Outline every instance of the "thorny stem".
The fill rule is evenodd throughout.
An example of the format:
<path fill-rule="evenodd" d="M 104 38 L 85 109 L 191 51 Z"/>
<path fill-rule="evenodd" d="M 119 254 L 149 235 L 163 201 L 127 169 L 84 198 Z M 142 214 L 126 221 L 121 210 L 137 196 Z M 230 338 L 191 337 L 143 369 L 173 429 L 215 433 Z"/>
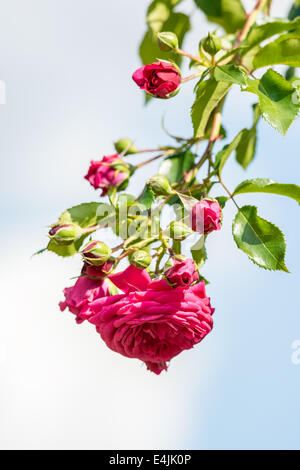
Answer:
<path fill-rule="evenodd" d="M 227 193 L 229 196 L 229 197 L 233 202 L 239 211 L 239 209 L 240 209 L 234 198 L 232 194 L 229 190 L 225 185 L 222 180 L 220 176 L 219 177 L 219 182 L 224 189 Z"/>
<path fill-rule="evenodd" d="M 194 74 L 184 78 L 181 81 L 181 83 L 184 83 L 194 79 L 202 75 L 203 73 L 204 72 L 201 72 Z"/>
<path fill-rule="evenodd" d="M 258 0 L 254 8 L 251 13 L 247 16 L 247 19 L 243 28 L 239 34 L 238 37 L 235 47 L 239 46 L 242 42 L 247 36 L 251 27 L 255 22 L 258 14 L 263 5 L 264 0 Z"/>
<path fill-rule="evenodd" d="M 174 149 L 168 149 L 167 151 L 163 152 L 163 153 L 149 159 L 137 165 L 136 166 L 137 169 L 141 168 L 146 165 L 158 159 L 166 156 L 170 154 L 174 153 Z"/>
<path fill-rule="evenodd" d="M 176 53 L 180 55 L 185 56 L 196 62 L 201 64 L 202 66 L 203 64 L 200 58 L 192 55 L 180 49 L 178 49 L 177 48 Z"/>

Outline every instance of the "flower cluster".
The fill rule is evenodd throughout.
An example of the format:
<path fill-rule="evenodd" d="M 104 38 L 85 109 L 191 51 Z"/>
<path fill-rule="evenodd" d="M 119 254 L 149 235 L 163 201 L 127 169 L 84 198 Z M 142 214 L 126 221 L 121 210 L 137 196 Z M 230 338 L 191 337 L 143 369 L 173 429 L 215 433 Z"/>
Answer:
<path fill-rule="evenodd" d="M 92 280 L 87 277 L 79 278 L 73 287 L 64 290 L 66 300 L 59 305 L 63 311 L 67 306 L 70 311 L 76 315 L 76 320 L 79 324 L 85 320 L 96 326 L 97 331 L 110 349 L 127 357 L 139 359 L 145 363 L 148 370 L 158 374 L 167 369 L 167 363 L 175 356 L 199 343 L 211 331 L 213 324 L 212 315 L 214 311 L 210 304 L 210 299 L 206 296 L 204 282 L 174 288 L 165 280 L 152 280 L 147 272 L 130 265 L 125 271 L 113 274 L 109 276 L 110 281 L 123 292 L 116 295 L 110 295 L 106 280 Z M 178 277 L 184 277 L 184 272 L 179 272 Z"/>

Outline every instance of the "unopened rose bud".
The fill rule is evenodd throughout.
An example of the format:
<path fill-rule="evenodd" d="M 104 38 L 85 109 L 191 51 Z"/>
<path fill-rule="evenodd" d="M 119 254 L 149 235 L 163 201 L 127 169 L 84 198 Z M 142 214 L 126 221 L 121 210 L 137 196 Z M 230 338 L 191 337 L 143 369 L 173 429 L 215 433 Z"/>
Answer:
<path fill-rule="evenodd" d="M 200 41 L 200 46 L 202 46 L 203 50 L 212 56 L 214 56 L 220 51 L 222 47 L 221 42 L 216 36 L 209 33 L 207 37 Z"/>
<path fill-rule="evenodd" d="M 199 274 L 192 259 L 188 258 L 181 256 L 183 257 L 177 257 L 174 261 L 173 265 L 168 269 L 164 273 L 167 280 L 173 287 L 184 286 L 188 286 L 195 282 L 199 280 Z"/>
<path fill-rule="evenodd" d="M 82 274 L 94 279 L 101 279 L 107 276 L 113 270 L 115 263 L 115 259 L 109 258 L 111 259 L 109 259 L 99 266 L 92 265 L 88 264 L 85 260 L 82 270 Z"/>
<path fill-rule="evenodd" d="M 195 204 L 192 210 L 192 228 L 193 230 L 203 234 L 207 234 L 213 231 L 221 229 L 222 215 L 222 211 L 219 203 L 216 199 L 210 198 L 204 198 Z"/>
<path fill-rule="evenodd" d="M 170 223 L 169 228 L 170 237 L 176 240 L 182 241 L 192 234 L 193 233 L 192 229 L 188 227 L 185 223 L 178 221 L 174 221 Z"/>
<path fill-rule="evenodd" d="M 165 52 L 168 52 L 173 50 L 177 50 L 179 44 L 178 39 L 175 33 L 171 32 L 161 32 L 157 34 L 157 39 L 158 45 L 161 50 Z"/>
<path fill-rule="evenodd" d="M 161 175 L 153 175 L 148 181 L 148 183 L 150 187 L 156 196 L 160 196 L 171 195 L 175 192 L 172 189 L 168 180 L 165 176 Z"/>
<path fill-rule="evenodd" d="M 104 264 L 110 257 L 112 252 L 110 248 L 104 243 L 100 241 L 91 241 L 83 247 L 81 253 L 83 258 L 87 264 L 94 266 L 100 266 Z"/>
<path fill-rule="evenodd" d="M 148 267 L 151 263 L 152 259 L 148 252 L 147 252 L 143 250 L 139 250 L 132 253 L 129 257 L 129 262 L 134 266 L 139 269 L 144 269 Z"/>
<path fill-rule="evenodd" d="M 161 60 L 161 61 L 146 65 L 136 70 L 132 77 L 136 84 L 143 90 L 144 90 L 153 97 L 164 99 L 168 99 L 178 93 L 181 83 L 181 74 L 180 70 L 175 62 Z"/>
<path fill-rule="evenodd" d="M 49 236 L 51 240 L 55 241 L 58 245 L 69 245 L 77 240 L 82 236 L 83 232 L 82 228 L 76 224 L 59 224 L 52 226 L 49 232 Z"/>
<path fill-rule="evenodd" d="M 127 138 L 122 138 L 115 142 L 114 145 L 115 149 L 118 153 L 119 154 L 124 153 L 124 155 L 134 154 L 138 152 L 137 148 L 134 146 L 132 140 L 131 140 Z"/>

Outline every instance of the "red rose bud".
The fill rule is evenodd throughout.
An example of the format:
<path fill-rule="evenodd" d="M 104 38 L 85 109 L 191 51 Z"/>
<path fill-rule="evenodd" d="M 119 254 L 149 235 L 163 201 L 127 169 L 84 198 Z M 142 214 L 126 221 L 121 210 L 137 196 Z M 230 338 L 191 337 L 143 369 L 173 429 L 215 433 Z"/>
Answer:
<path fill-rule="evenodd" d="M 113 269 L 115 264 L 115 260 L 113 259 L 109 259 L 102 264 L 103 265 L 97 266 L 93 266 L 85 262 L 82 271 L 81 275 L 85 275 L 93 279 L 101 279 L 105 277 L 109 274 L 110 274 Z"/>
<path fill-rule="evenodd" d="M 134 146 L 132 140 L 131 140 L 127 138 L 122 138 L 115 142 L 114 144 L 115 150 L 116 150 L 118 154 L 122 154 L 127 155 L 134 154 L 138 152 L 137 148 Z"/>
<path fill-rule="evenodd" d="M 92 266 L 100 266 L 110 258 L 111 254 L 111 249 L 104 243 L 100 241 L 91 241 L 83 247 L 81 252 L 82 256 L 86 263 Z"/>
<path fill-rule="evenodd" d="M 136 84 L 143 90 L 144 90 L 151 95 L 158 98 L 169 98 L 178 92 L 181 82 L 181 77 L 180 70 L 170 62 L 166 61 L 161 61 L 159 62 L 153 63 L 142 67 L 135 71 L 132 77 Z"/>
<path fill-rule="evenodd" d="M 120 158 L 118 154 L 108 156 L 104 156 L 101 161 L 92 161 L 87 174 L 85 177 L 95 189 L 102 189 L 102 196 L 105 196 L 110 189 L 114 188 L 118 188 L 118 190 L 125 189 L 126 185 L 127 186 L 130 173 L 130 167 Z"/>
<path fill-rule="evenodd" d="M 147 252 L 143 250 L 139 250 L 132 253 L 129 257 L 129 262 L 134 266 L 139 269 L 144 269 L 148 267 L 151 263 L 152 259 L 148 252 Z"/>
<path fill-rule="evenodd" d="M 193 283 L 199 280 L 199 274 L 192 259 L 183 257 L 176 259 L 175 257 L 174 261 L 173 266 L 166 270 L 164 274 L 167 280 L 173 287 L 184 286 L 189 286 Z"/>
<path fill-rule="evenodd" d="M 165 52 L 174 51 L 178 49 L 179 41 L 178 43 L 178 38 L 175 33 L 171 32 L 161 32 L 157 34 L 157 39 L 159 48 L 163 51 Z"/>
<path fill-rule="evenodd" d="M 218 202 L 214 199 L 210 199 L 206 198 L 201 200 L 195 204 L 192 210 L 192 228 L 193 230 L 203 234 L 207 234 L 213 231 L 221 229 L 222 215 L 222 211 L 220 206 Z"/>
<path fill-rule="evenodd" d="M 73 224 L 59 224 L 52 226 L 49 232 L 49 236 L 51 240 L 55 241 L 58 245 L 69 245 L 78 240 L 83 234 L 83 230 L 79 225 Z"/>

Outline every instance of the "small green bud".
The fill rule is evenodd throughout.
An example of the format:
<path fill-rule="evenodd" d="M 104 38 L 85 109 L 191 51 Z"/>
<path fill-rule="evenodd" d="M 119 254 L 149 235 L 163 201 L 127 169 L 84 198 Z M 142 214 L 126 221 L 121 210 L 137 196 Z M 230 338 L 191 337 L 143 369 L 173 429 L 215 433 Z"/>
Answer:
<path fill-rule="evenodd" d="M 159 32 L 157 35 L 157 39 L 158 45 L 161 50 L 165 52 L 168 52 L 173 50 L 177 50 L 179 45 L 178 39 L 175 33 L 171 32 Z"/>
<path fill-rule="evenodd" d="M 110 248 L 104 242 L 98 241 L 91 241 L 86 244 L 83 248 L 81 252 L 83 258 L 87 264 L 94 266 L 100 266 L 106 262 L 110 257 L 112 252 Z"/>
<path fill-rule="evenodd" d="M 143 250 L 138 250 L 133 253 L 129 256 L 129 260 L 132 265 L 139 269 L 144 269 L 148 267 L 151 263 L 152 259 L 148 252 L 147 252 Z"/>
<path fill-rule="evenodd" d="M 150 187 L 156 196 L 160 196 L 171 195 L 175 192 L 172 189 L 168 180 L 165 176 L 161 175 L 153 175 L 148 181 L 148 183 Z"/>
<path fill-rule="evenodd" d="M 83 230 L 79 225 L 75 224 L 63 224 L 59 223 L 52 226 L 49 232 L 49 238 L 55 242 L 60 245 L 69 245 L 79 239 L 83 234 Z"/>
<path fill-rule="evenodd" d="M 202 45 L 203 50 L 212 56 L 215 56 L 222 48 L 221 42 L 216 36 L 209 33 L 207 37 L 200 41 L 200 48 Z"/>
<path fill-rule="evenodd" d="M 192 229 L 188 227 L 185 223 L 178 221 L 174 221 L 170 223 L 169 228 L 170 237 L 173 239 L 181 241 L 183 240 L 193 233 Z"/>
<path fill-rule="evenodd" d="M 128 138 L 122 138 L 115 142 L 114 145 L 115 149 L 119 155 L 120 154 L 122 153 L 125 155 L 134 154 L 138 152 L 137 148 L 134 146 L 132 140 Z"/>

